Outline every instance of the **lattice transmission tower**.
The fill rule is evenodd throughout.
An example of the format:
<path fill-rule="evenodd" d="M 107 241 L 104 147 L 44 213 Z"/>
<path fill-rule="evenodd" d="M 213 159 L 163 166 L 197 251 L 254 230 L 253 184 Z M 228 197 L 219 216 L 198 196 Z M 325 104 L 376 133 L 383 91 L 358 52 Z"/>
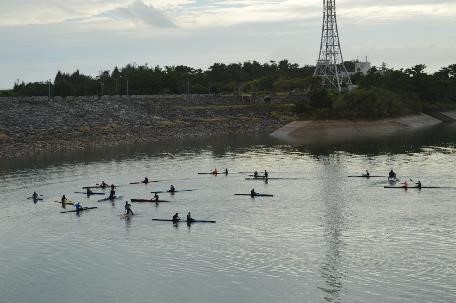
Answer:
<path fill-rule="evenodd" d="M 332 87 L 336 89 L 340 92 L 345 88 L 349 88 L 352 84 L 348 73 L 345 67 L 341 50 L 336 15 L 336 0 L 323 0 L 323 21 L 321 42 L 319 56 L 314 75 L 322 78 L 323 85 Z"/>

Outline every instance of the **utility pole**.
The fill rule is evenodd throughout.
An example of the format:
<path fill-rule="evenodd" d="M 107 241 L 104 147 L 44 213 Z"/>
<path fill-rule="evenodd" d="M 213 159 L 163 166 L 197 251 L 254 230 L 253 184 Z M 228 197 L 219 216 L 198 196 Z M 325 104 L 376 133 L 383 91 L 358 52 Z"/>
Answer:
<path fill-rule="evenodd" d="M 51 98 L 51 79 L 49 79 L 48 82 L 48 99 L 50 102 Z"/>
<path fill-rule="evenodd" d="M 337 89 L 340 93 L 343 87 L 350 87 L 352 84 L 348 73 L 345 67 L 341 50 L 337 23 L 336 14 L 336 0 L 323 0 L 323 18 L 322 33 L 319 57 L 316 66 L 314 76 L 322 78 L 322 84 Z"/>

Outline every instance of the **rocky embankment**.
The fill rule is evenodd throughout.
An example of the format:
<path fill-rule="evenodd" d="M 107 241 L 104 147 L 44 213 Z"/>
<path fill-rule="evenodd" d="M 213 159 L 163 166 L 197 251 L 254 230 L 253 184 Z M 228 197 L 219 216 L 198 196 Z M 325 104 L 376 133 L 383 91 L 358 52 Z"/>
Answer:
<path fill-rule="evenodd" d="M 52 100 L 42 97 L 18 98 L 0 98 L 0 158 L 18 157 L 26 154 L 52 151 L 84 149 L 95 146 L 112 146 L 120 144 L 153 141 L 170 138 L 182 138 L 192 136 L 207 136 L 231 133 L 269 132 L 284 124 L 275 116 L 263 99 L 254 100 L 230 96 L 134 96 L 132 97 L 80 97 L 56 98 Z M 283 102 L 283 100 L 265 100 L 272 103 Z"/>

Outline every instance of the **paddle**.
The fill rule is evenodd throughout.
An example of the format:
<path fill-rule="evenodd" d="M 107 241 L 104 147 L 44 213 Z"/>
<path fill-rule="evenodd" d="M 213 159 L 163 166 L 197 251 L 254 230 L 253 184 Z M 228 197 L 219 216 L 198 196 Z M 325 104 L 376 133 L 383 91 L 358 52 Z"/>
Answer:
<path fill-rule="evenodd" d="M 70 201 L 66 202 L 65 202 L 62 204 L 68 205 L 74 205 L 74 203 Z M 63 203 L 60 201 L 55 201 L 53 202 L 61 204 Z"/>
<path fill-rule="evenodd" d="M 27 197 L 27 199 L 33 199 L 34 198 L 32 195 L 31 197 Z M 42 197 L 45 195 L 40 195 L 42 194 L 38 195 L 38 196 Z"/>

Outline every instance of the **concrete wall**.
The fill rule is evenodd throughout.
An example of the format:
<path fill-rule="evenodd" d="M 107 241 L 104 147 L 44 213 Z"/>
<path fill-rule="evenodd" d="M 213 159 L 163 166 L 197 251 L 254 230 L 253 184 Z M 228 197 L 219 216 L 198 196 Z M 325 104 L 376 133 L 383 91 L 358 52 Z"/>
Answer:
<path fill-rule="evenodd" d="M 373 121 L 357 121 L 339 120 L 297 121 L 292 122 L 273 132 L 272 136 L 285 141 L 289 143 L 296 144 L 330 143 L 363 138 L 387 136 L 400 132 L 417 129 L 423 127 L 429 127 L 441 123 L 441 121 L 426 114 L 407 116 L 395 119 L 389 119 Z"/>

